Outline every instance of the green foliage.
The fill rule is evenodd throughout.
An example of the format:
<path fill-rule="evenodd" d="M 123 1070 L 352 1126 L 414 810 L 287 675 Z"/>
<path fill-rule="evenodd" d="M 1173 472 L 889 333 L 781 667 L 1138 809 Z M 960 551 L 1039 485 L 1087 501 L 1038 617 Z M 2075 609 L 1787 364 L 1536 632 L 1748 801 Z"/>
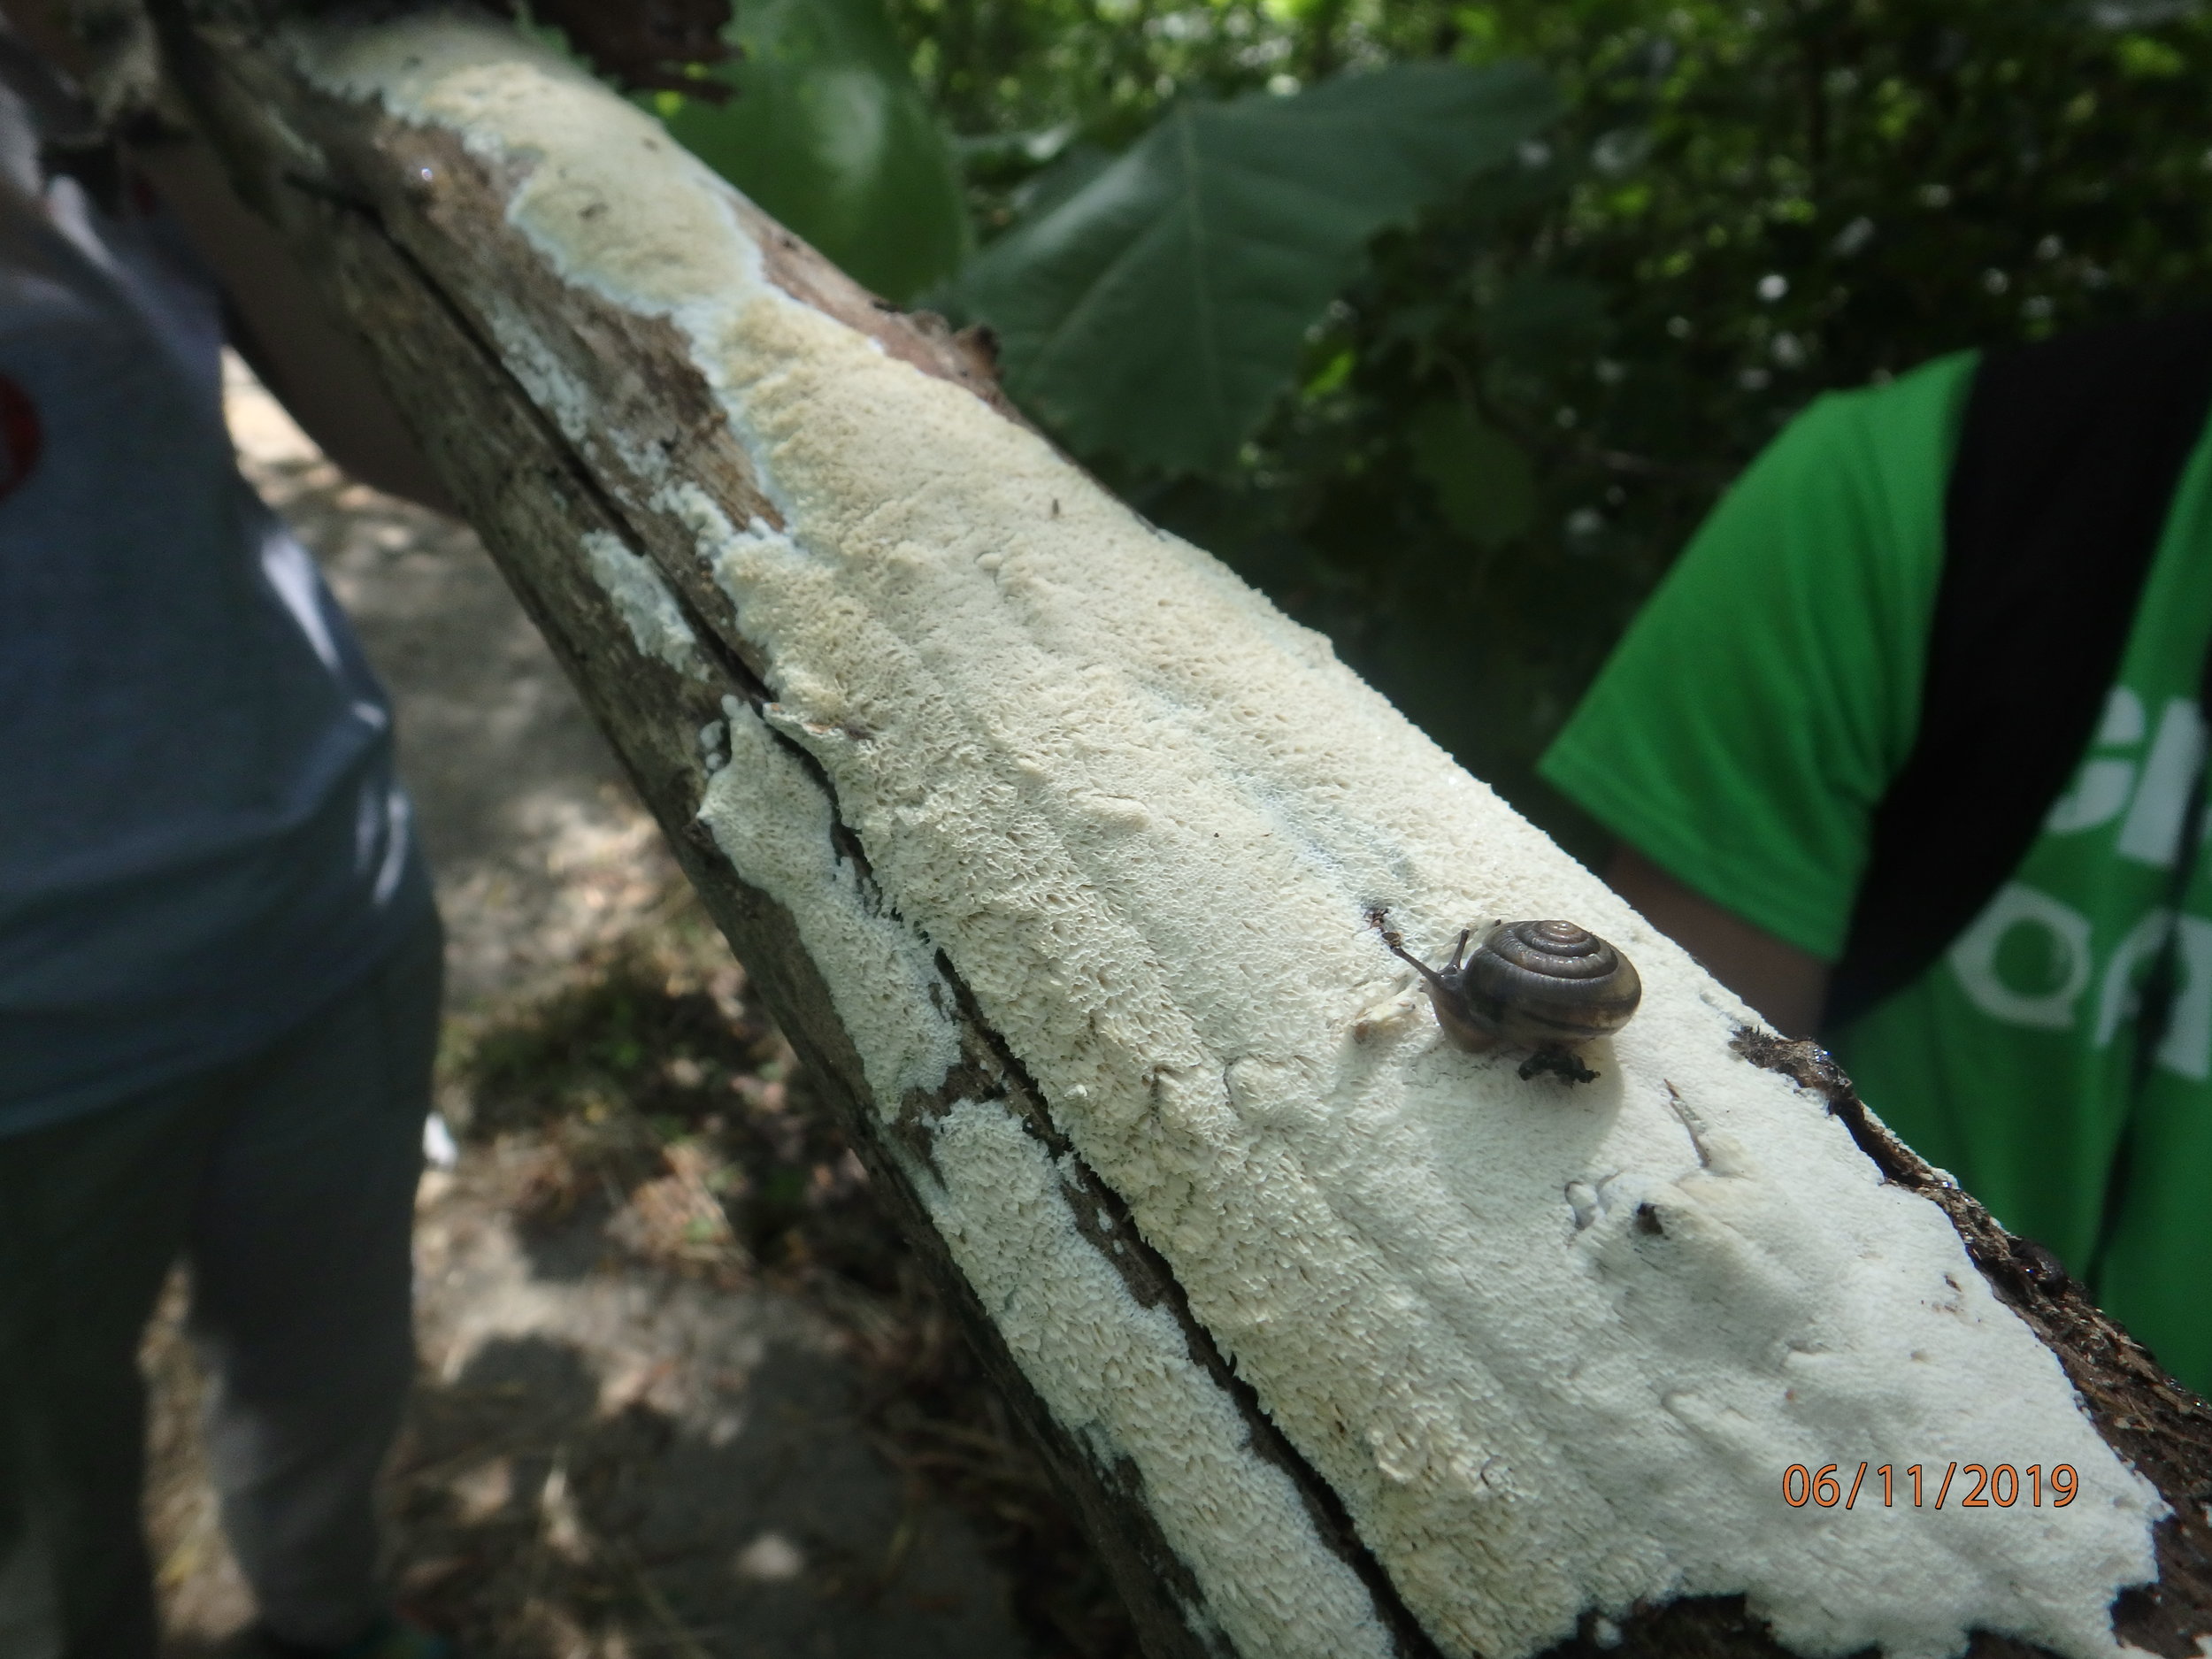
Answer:
<path fill-rule="evenodd" d="M 1358 268 L 1365 246 L 1384 226 L 1405 221 L 1500 162 L 1557 111 L 1548 82 L 1529 70 L 1426 62 L 1337 78 L 1290 97 L 1256 93 L 1227 104 L 1182 102 L 1120 157 L 1104 164 L 1080 151 L 1059 164 L 1065 180 L 1003 237 L 970 267 L 956 289 L 959 304 L 997 331 L 1008 390 L 1074 448 L 1172 472 L 1217 471 L 1229 465 L 1290 380 L 1304 334 Z"/>
<path fill-rule="evenodd" d="M 1477 772 L 1585 854 L 1601 841 L 1530 770 L 1608 649 L 1732 474 L 1810 397 L 1897 373 L 1932 357 L 2200 302 L 2212 275 L 2212 150 L 2200 105 L 2212 71 L 2212 18 L 2200 0 L 743 0 L 749 61 L 726 72 L 748 94 L 733 113 L 676 100 L 677 134 L 859 276 L 895 296 L 926 285 L 999 323 L 1010 389 L 1063 441 L 1151 518 L 1222 555 L 1338 650 Z M 1375 92 L 1488 87 L 1496 106 L 1422 118 Z M 966 233 L 951 201 L 952 155 L 984 247 L 958 288 L 945 285 Z M 1543 69 L 1564 112 L 1531 136 L 1537 107 L 1519 62 Z"/>
<path fill-rule="evenodd" d="M 729 35 L 745 55 L 712 71 L 738 94 L 723 104 L 669 92 L 650 99 L 676 138 L 863 283 L 898 302 L 956 272 L 968 247 L 967 214 L 949 142 L 918 88 L 878 0 L 743 0 Z"/>
<path fill-rule="evenodd" d="M 958 132 L 977 224 L 1005 241 L 1048 217 L 1065 155 L 1118 156 L 1194 99 L 1309 84 L 1341 67 L 1446 58 L 1479 66 L 1532 59 L 1561 88 L 1567 112 L 1537 143 L 1379 241 L 1304 344 L 1302 361 L 1233 466 L 1202 477 L 1094 448 L 1096 411 L 1041 400 L 1041 416 L 1149 516 L 1221 554 L 1306 622 L 1474 770 L 1585 853 L 1600 839 L 1533 780 L 1530 768 L 1617 634 L 1730 478 L 1794 411 L 1824 389 L 1861 385 L 1961 347 L 1996 344 L 2200 301 L 2212 273 L 2212 158 L 2200 90 L 2212 79 L 2212 18 L 2184 0 L 887 0 L 924 88 Z"/>
<path fill-rule="evenodd" d="M 1525 449 L 1456 400 L 1443 399 L 1421 408 L 1408 421 L 1407 436 L 1412 467 L 1434 494 L 1437 508 L 1453 529 L 1477 545 L 1490 547 L 1510 541 L 1530 529 L 1537 505 L 1535 477 Z"/>

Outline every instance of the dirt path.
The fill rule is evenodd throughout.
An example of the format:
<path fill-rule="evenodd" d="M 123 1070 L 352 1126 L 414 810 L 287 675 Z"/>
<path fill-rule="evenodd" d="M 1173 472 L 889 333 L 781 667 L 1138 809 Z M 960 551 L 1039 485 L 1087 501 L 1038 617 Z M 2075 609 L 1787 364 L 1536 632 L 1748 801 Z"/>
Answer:
<path fill-rule="evenodd" d="M 250 475 L 316 552 L 396 697 L 405 772 L 449 923 L 452 1014 L 441 1104 L 458 1133 L 454 1164 L 426 1177 L 418 1234 L 423 1379 L 388 1486 L 396 1579 L 404 1600 L 465 1639 L 476 1659 L 844 1655 L 921 1659 L 1117 1652 L 1110 1603 L 1025 1578 L 1087 1575 L 1022 1449 L 1011 1443 L 867 1206 L 856 1166 L 806 1109 L 780 1040 L 744 1002 L 741 976 L 687 912 L 656 835 L 536 635 L 467 532 L 342 479 L 241 371 L 231 385 L 232 420 Z M 215 1652 L 251 1611 L 217 1528 L 189 1426 L 198 1385 L 175 1326 L 180 1287 L 147 1349 L 154 1392 L 150 1514 L 174 1659 Z M 989 1558 L 969 1515 L 992 1518 Z M 1009 1552 L 1046 1570 L 1009 1574 Z"/>

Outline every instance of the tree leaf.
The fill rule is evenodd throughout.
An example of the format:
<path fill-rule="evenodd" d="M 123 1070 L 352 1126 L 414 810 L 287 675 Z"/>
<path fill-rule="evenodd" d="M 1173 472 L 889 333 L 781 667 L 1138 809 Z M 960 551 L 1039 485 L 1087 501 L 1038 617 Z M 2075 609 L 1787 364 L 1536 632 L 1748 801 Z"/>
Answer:
<path fill-rule="evenodd" d="M 717 65 L 711 74 L 736 88 L 736 96 L 723 105 L 664 92 L 649 100 L 675 138 L 858 280 L 896 302 L 954 274 L 968 249 L 968 221 L 950 145 L 915 83 L 879 0 L 743 0 L 728 38 L 744 49 L 743 59 Z"/>
<path fill-rule="evenodd" d="M 1079 452 L 1106 449 L 1171 472 L 1215 470 L 1230 460 L 1292 375 L 1305 332 L 1356 271 L 1366 242 L 1503 160 L 1557 111 L 1550 82 L 1531 67 L 1427 62 L 1340 77 L 1288 98 L 1258 94 L 1225 104 L 1187 104 L 1174 110 L 1132 149 L 1048 211 L 1026 219 L 973 262 L 957 287 L 961 306 L 997 330 L 1008 390 Z"/>
<path fill-rule="evenodd" d="M 1527 453 L 1510 436 L 1475 417 L 1461 402 L 1448 401 L 1429 404 L 1417 411 L 1408 424 L 1408 440 L 1417 472 L 1430 485 L 1440 511 L 1455 531 L 1483 546 L 1494 546 L 1526 531 L 1535 516 L 1537 497 L 1533 472 Z"/>

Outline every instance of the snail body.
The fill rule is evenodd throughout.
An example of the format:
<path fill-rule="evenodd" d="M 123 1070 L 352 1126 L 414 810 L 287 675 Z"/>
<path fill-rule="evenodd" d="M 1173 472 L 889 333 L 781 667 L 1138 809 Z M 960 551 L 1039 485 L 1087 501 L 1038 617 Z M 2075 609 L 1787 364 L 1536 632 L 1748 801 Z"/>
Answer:
<path fill-rule="evenodd" d="M 1632 963 L 1615 946 L 1572 923 L 1559 919 L 1497 923 L 1469 953 L 1470 931 L 1463 933 L 1445 967 L 1434 970 L 1407 950 L 1394 929 L 1380 927 L 1386 946 L 1422 974 L 1440 1028 L 1455 1047 L 1482 1053 L 1501 1044 L 1525 1046 L 1580 1068 L 1570 1059 L 1576 1045 L 1618 1031 L 1634 1013 L 1640 999 L 1640 979 Z M 1555 1061 L 1532 1068 L 1570 1073 Z"/>

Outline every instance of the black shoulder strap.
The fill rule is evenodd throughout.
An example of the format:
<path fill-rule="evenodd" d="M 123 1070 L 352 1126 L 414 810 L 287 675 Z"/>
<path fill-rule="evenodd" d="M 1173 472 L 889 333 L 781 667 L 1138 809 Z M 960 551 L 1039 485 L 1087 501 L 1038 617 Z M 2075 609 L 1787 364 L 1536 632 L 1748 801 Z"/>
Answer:
<path fill-rule="evenodd" d="M 1986 357 L 1974 378 L 1951 471 L 1945 508 L 1945 561 L 1934 608 L 1916 742 L 1872 818 L 1870 855 L 1843 955 L 1832 973 L 1824 1025 L 1835 1030 L 1918 976 L 1985 906 L 2024 856 L 2090 741 L 2117 670 L 2177 483 L 2212 406 L 2212 314 L 2108 327 Z"/>

